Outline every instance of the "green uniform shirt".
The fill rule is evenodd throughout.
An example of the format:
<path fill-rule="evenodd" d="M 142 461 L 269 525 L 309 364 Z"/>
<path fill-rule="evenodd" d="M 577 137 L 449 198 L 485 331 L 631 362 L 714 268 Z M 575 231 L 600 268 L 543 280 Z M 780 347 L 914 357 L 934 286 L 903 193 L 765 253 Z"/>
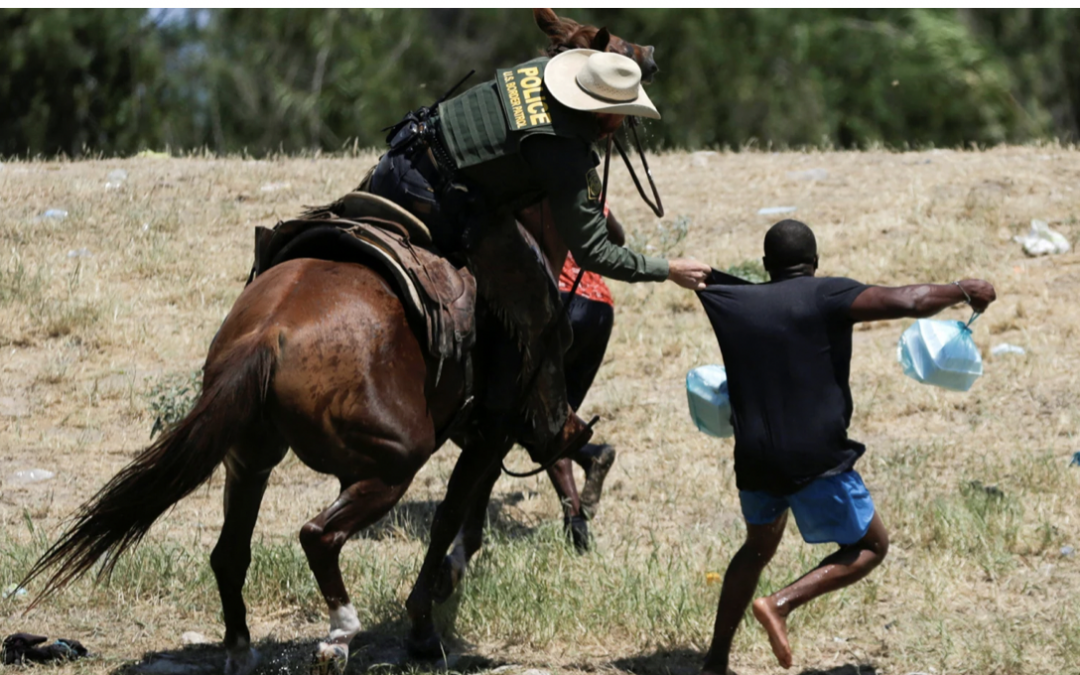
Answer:
<path fill-rule="evenodd" d="M 483 190 L 489 202 L 517 209 L 548 197 L 555 226 L 578 263 L 585 269 L 619 281 L 664 281 L 668 275 L 668 261 L 649 257 L 615 245 L 609 239 L 599 200 L 600 192 L 599 160 L 591 145 L 599 139 L 596 118 L 590 113 L 572 110 L 558 103 L 542 84 L 543 70 L 549 59 L 543 57 L 497 72 L 496 79 L 481 84 L 439 105 L 440 136 L 460 172 Z"/>

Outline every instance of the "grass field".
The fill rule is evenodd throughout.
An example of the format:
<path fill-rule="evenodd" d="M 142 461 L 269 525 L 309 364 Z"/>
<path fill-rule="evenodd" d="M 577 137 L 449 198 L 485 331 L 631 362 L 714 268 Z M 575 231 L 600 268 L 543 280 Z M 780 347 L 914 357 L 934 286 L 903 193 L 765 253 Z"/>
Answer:
<path fill-rule="evenodd" d="M 896 361 L 896 341 L 908 321 L 859 325 L 855 337 L 851 384 L 856 407 L 851 434 L 869 447 L 859 466 L 893 539 L 889 558 L 866 581 L 798 610 L 790 624 L 798 674 L 1080 674 L 1080 559 L 1062 547 L 1080 547 L 1080 467 L 1069 467 L 1072 453 L 1079 450 L 1080 255 L 1027 258 L 1011 239 L 1039 217 L 1074 242 L 1080 239 L 1080 151 L 1054 146 L 984 151 L 668 154 L 652 162 L 669 216 L 660 222 L 640 203 L 625 172 L 613 168 L 613 204 L 636 246 L 671 255 L 690 254 L 721 268 L 756 265 L 764 231 L 776 218 L 756 215 L 761 207 L 789 206 L 818 233 L 822 273 L 889 285 L 983 277 L 996 284 L 999 300 L 974 326 L 986 373 L 967 395 L 929 388 L 904 377 Z M 15 583 L 60 529 L 63 519 L 145 446 L 158 413 L 183 407 L 210 340 L 244 284 L 252 258 L 252 230 L 338 196 L 356 184 L 375 156 L 254 160 L 201 158 L 4 163 L 0 169 L 0 589 Z M 688 368 L 720 360 L 716 341 L 694 295 L 673 286 L 612 284 L 617 319 L 608 356 L 584 409 L 603 418 L 598 434 L 620 451 L 594 527 L 597 550 L 580 558 L 562 542 L 559 504 L 545 479 L 504 479 L 495 487 L 488 541 L 455 599 L 438 616 L 456 645 L 448 667 L 457 671 L 540 668 L 561 672 L 696 673 L 709 639 L 718 591 L 705 575 L 722 571 L 744 536 L 732 471 L 732 443 L 703 437 L 689 423 L 682 380 Z M 79 639 L 95 653 L 94 659 L 50 670 L 59 673 L 112 673 L 161 652 L 201 673 L 219 668 L 224 655 L 215 645 L 182 648 L 181 634 L 194 630 L 217 642 L 223 631 L 208 555 L 221 523 L 222 472 L 167 514 L 105 586 L 81 581 L 24 617 L 26 595 L 0 600 L 0 634 L 22 631 Z M 266 658 L 260 672 L 299 672 L 327 625 L 324 608 L 295 536 L 337 494 L 336 483 L 289 456 L 274 474 L 263 506 L 247 593 L 252 630 Z M 428 522 L 458 454 L 447 446 L 425 467 L 396 511 L 344 549 L 346 576 L 366 631 L 354 641 L 350 672 L 427 672 L 434 666 L 404 660 L 404 599 L 419 568 Z M 805 545 L 792 525 L 759 590 L 765 593 L 797 577 L 832 549 Z M 763 633 L 751 619 L 737 636 L 732 668 L 741 675 L 780 672 Z M 17 470 L 54 471 L 50 481 L 20 482 Z M 1007 341 L 1027 354 L 992 356 L 989 349 Z M 41 217 L 48 208 L 67 211 L 64 219 Z M 522 468 L 528 458 L 517 450 L 510 461 Z M 961 307 L 942 316 L 967 319 Z M 672 234 L 688 223 L 685 240 Z"/>

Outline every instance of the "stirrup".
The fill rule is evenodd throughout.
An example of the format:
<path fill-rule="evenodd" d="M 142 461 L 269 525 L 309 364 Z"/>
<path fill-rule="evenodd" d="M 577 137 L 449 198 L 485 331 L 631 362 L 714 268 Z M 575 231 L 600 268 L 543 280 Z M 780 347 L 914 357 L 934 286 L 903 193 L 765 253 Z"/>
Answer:
<path fill-rule="evenodd" d="M 547 465 L 559 459 L 574 455 L 587 445 L 593 434 L 592 423 L 587 423 L 575 413 L 571 412 L 559 434 L 541 446 L 532 443 L 524 445 L 533 461 L 541 465 Z"/>

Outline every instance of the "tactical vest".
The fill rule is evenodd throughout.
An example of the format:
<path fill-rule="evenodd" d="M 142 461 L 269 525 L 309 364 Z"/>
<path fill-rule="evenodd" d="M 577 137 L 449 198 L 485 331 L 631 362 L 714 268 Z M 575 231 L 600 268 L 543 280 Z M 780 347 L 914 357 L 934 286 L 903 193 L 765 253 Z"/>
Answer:
<path fill-rule="evenodd" d="M 460 170 L 494 160 L 519 151 L 521 141 L 533 135 L 543 134 L 577 138 L 590 145 L 598 139 L 598 126 L 593 114 L 568 108 L 557 101 L 543 84 L 544 71 L 549 58 L 541 57 L 497 72 L 495 80 L 483 83 L 441 104 L 438 109 L 442 141 Z"/>

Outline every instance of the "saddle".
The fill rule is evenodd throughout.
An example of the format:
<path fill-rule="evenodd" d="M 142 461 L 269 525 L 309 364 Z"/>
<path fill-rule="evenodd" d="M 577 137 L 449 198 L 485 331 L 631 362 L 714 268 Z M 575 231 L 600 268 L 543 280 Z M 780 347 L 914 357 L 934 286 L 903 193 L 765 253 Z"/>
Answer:
<path fill-rule="evenodd" d="M 298 218 L 279 222 L 273 229 L 255 227 L 255 261 L 248 283 L 275 265 L 297 258 L 313 258 L 338 262 L 359 262 L 374 268 L 393 286 L 405 309 L 409 322 L 417 336 L 424 341 L 429 355 L 439 361 L 439 373 L 445 360 L 463 363 L 475 342 L 476 281 L 467 268 L 457 266 L 426 247 L 431 245 L 431 234 L 421 221 L 391 201 L 367 192 L 353 192 L 329 205 L 309 209 Z"/>

